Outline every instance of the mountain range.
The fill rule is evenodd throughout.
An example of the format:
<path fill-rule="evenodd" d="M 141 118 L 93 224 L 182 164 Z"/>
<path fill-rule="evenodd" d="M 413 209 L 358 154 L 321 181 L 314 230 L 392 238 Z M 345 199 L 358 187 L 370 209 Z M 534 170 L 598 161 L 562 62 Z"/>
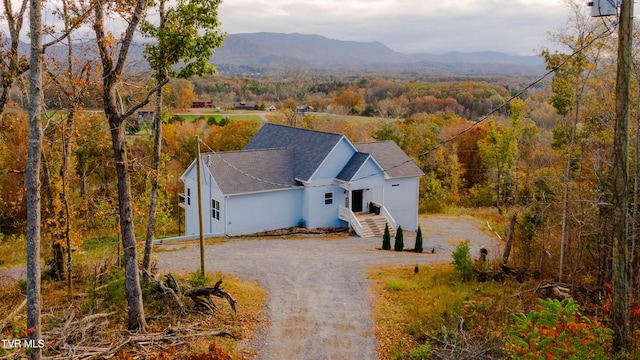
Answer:
<path fill-rule="evenodd" d="M 226 36 L 222 46 L 216 49 L 211 61 L 222 75 L 241 76 L 265 73 L 270 71 L 287 67 L 328 71 L 376 72 L 415 73 L 440 75 L 445 74 L 465 76 L 514 75 L 536 76 L 545 73 L 545 63 L 541 56 L 521 56 L 489 51 L 469 53 L 458 51 L 441 54 L 405 54 L 395 51 L 379 42 L 359 42 L 330 39 L 323 36 L 294 33 L 290 34 L 261 32 L 233 34 Z M 147 72 L 149 68 L 143 56 L 144 43 L 134 43 L 129 51 L 128 66 L 133 71 Z M 95 48 L 90 40 L 76 43 L 75 54 L 90 59 L 96 58 Z M 66 46 L 57 45 L 48 49 L 47 54 L 56 58 L 63 63 L 66 58 Z M 29 54 L 29 45 L 21 42 L 19 51 L 24 54 Z"/>
<path fill-rule="evenodd" d="M 321 36 L 295 33 L 289 34 L 261 32 L 251 33 L 230 34 L 225 39 L 222 47 L 216 50 L 212 60 L 222 73 L 252 69 L 258 72 L 276 68 L 293 67 L 321 70 L 379 72 L 414 72 L 465 75 L 538 75 L 545 72 L 545 63 L 541 56 L 521 56 L 489 51 L 468 53 L 458 51 L 441 54 L 403 54 L 395 51 L 379 42 L 360 42 L 336 40 Z"/>

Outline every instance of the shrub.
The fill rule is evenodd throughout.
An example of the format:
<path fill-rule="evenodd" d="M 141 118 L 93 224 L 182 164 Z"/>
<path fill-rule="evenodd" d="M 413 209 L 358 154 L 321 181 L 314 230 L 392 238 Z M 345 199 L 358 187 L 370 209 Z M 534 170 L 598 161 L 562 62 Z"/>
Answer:
<path fill-rule="evenodd" d="M 427 360 L 431 358 L 431 348 L 429 343 L 425 343 L 411 350 L 409 357 L 412 360 Z"/>
<path fill-rule="evenodd" d="M 216 116 L 209 116 L 207 119 L 207 124 L 210 125 L 208 126 L 217 125 L 217 121 L 215 117 Z"/>
<path fill-rule="evenodd" d="M 468 281 L 472 279 L 473 273 L 472 259 L 470 253 L 469 242 L 468 240 L 459 244 L 454 250 L 452 254 L 454 267 L 456 272 L 460 275 L 463 281 Z"/>
<path fill-rule="evenodd" d="M 391 249 L 390 238 L 390 234 L 388 224 L 386 224 L 383 236 L 382 249 L 385 250 L 389 250 Z"/>
<path fill-rule="evenodd" d="M 561 301 L 555 299 L 551 300 L 538 299 L 539 305 L 538 310 L 531 311 L 528 315 L 522 314 L 515 316 L 515 324 L 508 330 L 504 350 L 513 359 L 543 358 L 582 359 L 606 359 L 602 345 L 610 340 L 612 331 L 596 322 L 592 322 L 587 318 L 579 315 L 579 305 L 575 300 L 568 298 Z"/>
<path fill-rule="evenodd" d="M 403 251 L 404 247 L 403 236 L 403 231 L 401 226 L 399 226 L 395 236 L 394 250 L 397 251 Z"/>
<path fill-rule="evenodd" d="M 206 286 L 208 282 L 208 278 L 203 274 L 199 271 L 195 271 L 188 280 L 189 285 L 195 288 L 204 287 Z"/>
<path fill-rule="evenodd" d="M 423 241 L 422 234 L 420 226 L 418 226 L 414 248 L 414 252 L 418 253 L 422 253 L 423 251 Z"/>

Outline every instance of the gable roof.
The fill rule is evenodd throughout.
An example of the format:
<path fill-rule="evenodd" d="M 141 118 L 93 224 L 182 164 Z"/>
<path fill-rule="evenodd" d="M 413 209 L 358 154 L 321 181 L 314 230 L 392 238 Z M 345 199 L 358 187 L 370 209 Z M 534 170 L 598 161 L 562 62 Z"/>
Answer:
<path fill-rule="evenodd" d="M 269 123 L 266 123 L 258 132 L 246 146 L 244 150 L 272 149 L 277 148 L 287 148 L 292 150 L 293 154 L 294 170 L 295 178 L 307 182 L 331 151 L 344 136 L 340 134 L 326 132 L 293 127 Z"/>
<path fill-rule="evenodd" d="M 360 152 L 356 152 L 345 166 L 341 171 L 336 177 L 337 179 L 345 181 L 351 181 L 358 171 L 370 156 L 371 155 Z"/>
<path fill-rule="evenodd" d="M 274 149 L 212 153 L 201 154 L 202 161 L 209 169 L 222 193 L 227 195 L 274 190 L 299 187 L 294 178 L 293 157 L 293 150 L 281 148 Z"/>
<path fill-rule="evenodd" d="M 389 177 L 393 178 L 412 177 L 418 177 L 424 175 L 422 171 L 404 152 L 395 142 L 388 140 L 388 141 L 357 143 L 353 144 L 359 152 L 370 154 L 381 167 L 382 167 Z"/>

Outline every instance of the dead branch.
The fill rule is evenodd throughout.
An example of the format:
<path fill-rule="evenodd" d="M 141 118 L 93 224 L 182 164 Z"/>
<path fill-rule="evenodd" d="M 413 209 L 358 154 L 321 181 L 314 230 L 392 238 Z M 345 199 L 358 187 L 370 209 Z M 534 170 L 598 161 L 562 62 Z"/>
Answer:
<path fill-rule="evenodd" d="M 221 288 L 222 280 L 218 280 L 218 281 L 213 288 L 197 288 L 189 290 L 185 292 L 185 296 L 191 298 L 197 306 L 201 306 L 211 311 L 217 309 L 210 296 L 212 295 L 221 298 L 226 299 L 234 312 L 236 312 L 236 302 L 234 298 L 228 293 Z"/>
<path fill-rule="evenodd" d="M 444 346 L 444 349 L 432 349 L 432 355 L 433 355 L 440 359 L 458 359 L 462 357 L 466 359 L 489 360 L 494 360 L 494 358 L 485 354 L 492 350 L 488 348 L 477 350 L 472 350 L 465 348 L 460 344 L 455 344 L 438 338 L 428 334 L 424 334 L 433 341 L 434 341 Z M 445 354 L 445 350 L 449 350 L 449 354 Z"/>

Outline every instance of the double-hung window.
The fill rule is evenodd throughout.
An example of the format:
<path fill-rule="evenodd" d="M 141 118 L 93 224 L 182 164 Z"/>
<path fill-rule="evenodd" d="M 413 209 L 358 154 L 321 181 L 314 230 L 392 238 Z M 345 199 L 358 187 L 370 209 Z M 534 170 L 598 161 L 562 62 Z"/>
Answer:
<path fill-rule="evenodd" d="M 217 219 L 215 220 L 220 220 L 220 202 L 216 200 L 212 199 L 212 218 Z"/>
<path fill-rule="evenodd" d="M 324 198 L 325 205 L 329 205 L 333 204 L 333 192 L 327 192 L 329 193 L 325 193 Z"/>

